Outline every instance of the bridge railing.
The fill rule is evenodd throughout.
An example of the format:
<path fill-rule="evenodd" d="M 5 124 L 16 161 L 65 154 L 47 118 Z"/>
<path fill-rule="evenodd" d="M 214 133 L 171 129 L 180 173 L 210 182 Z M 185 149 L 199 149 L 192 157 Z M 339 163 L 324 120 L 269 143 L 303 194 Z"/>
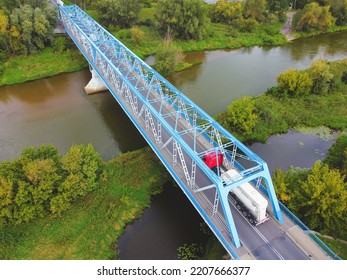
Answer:
<path fill-rule="evenodd" d="M 311 230 L 297 217 L 286 207 L 283 203 L 279 202 L 282 211 L 291 221 L 302 229 L 308 237 L 310 237 L 322 250 L 323 251 L 333 259 L 340 260 L 342 259 L 326 245 L 315 233 Z"/>

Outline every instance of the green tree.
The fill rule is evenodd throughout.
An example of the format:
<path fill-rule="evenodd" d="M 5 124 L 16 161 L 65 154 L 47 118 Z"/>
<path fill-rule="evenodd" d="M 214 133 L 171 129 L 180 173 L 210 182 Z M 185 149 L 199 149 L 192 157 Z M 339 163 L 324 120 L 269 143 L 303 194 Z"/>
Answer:
<path fill-rule="evenodd" d="M 101 22 L 108 26 L 112 25 L 116 25 L 122 28 L 129 28 L 133 26 L 137 22 L 141 6 L 139 0 L 98 0 L 94 5 L 95 9 L 99 12 Z"/>
<path fill-rule="evenodd" d="M 43 49 L 45 45 L 52 43 L 53 39 L 53 31 L 55 23 L 55 16 L 51 10 L 47 8 L 46 10 L 38 7 L 34 8 L 28 4 L 25 4 L 13 10 L 10 17 L 12 25 L 16 27 L 20 34 L 21 43 L 25 46 L 25 53 L 34 53 L 38 51 Z"/>
<path fill-rule="evenodd" d="M 312 85 L 311 92 L 314 94 L 326 94 L 329 90 L 334 76 L 333 75 L 330 70 L 330 64 L 325 60 L 320 59 L 312 63 L 309 69 L 308 68 L 308 73 L 313 83 Z"/>
<path fill-rule="evenodd" d="M 179 0 L 175 1 L 169 0 L 158 0 L 158 7 L 156 15 L 157 26 L 162 35 L 171 34 L 178 38 L 183 39 L 195 39 L 199 40 L 203 38 L 203 37 L 206 32 L 207 20 L 207 12 L 205 8 L 204 4 L 202 0 Z"/>
<path fill-rule="evenodd" d="M 347 149 L 346 147 L 343 153 L 343 164 L 341 173 L 346 176 L 347 176 Z"/>
<path fill-rule="evenodd" d="M 13 187 L 14 185 L 12 180 L 0 175 L 0 224 L 6 223 L 7 222 L 13 219 L 13 201 L 14 191 Z"/>
<path fill-rule="evenodd" d="M 300 71 L 296 69 L 289 69 L 284 72 L 278 75 L 277 80 L 278 86 L 278 90 L 281 95 L 288 96 L 286 95 L 293 96 L 298 96 L 302 95 L 309 94 L 312 86 L 313 82 L 309 75 L 306 71 Z"/>
<path fill-rule="evenodd" d="M 218 0 L 212 11 L 212 21 L 215 22 L 223 23 L 227 24 L 231 24 L 236 20 L 242 18 L 243 4 L 242 2 L 230 2 L 227 0 Z"/>
<path fill-rule="evenodd" d="M 178 64 L 182 62 L 184 57 L 183 54 L 182 49 L 176 46 L 170 39 L 165 39 L 155 54 L 155 58 L 156 62 L 155 67 L 156 70 L 164 75 L 168 75 L 173 73 L 175 70 Z"/>
<path fill-rule="evenodd" d="M 250 32 L 255 31 L 253 30 L 259 26 L 259 22 L 256 19 L 252 18 L 248 18 L 246 19 L 242 17 L 240 18 L 235 20 L 233 24 L 233 26 L 234 26 L 240 30 L 240 31 L 245 32 Z"/>
<path fill-rule="evenodd" d="M 309 170 L 307 169 L 303 169 L 296 167 L 290 166 L 286 172 L 283 172 L 280 168 L 276 168 L 272 176 L 273 181 L 276 193 L 280 201 L 284 203 L 286 206 L 292 210 L 295 210 L 295 200 L 296 198 L 295 193 L 295 189 L 297 186 L 299 181 L 303 181 L 306 180 Z"/>
<path fill-rule="evenodd" d="M 267 0 L 267 6 L 270 12 L 284 12 L 288 10 L 289 9 L 289 5 L 291 1 L 289 0 Z"/>
<path fill-rule="evenodd" d="M 337 170 L 332 170 L 326 165 L 318 161 L 314 165 L 308 175 L 307 180 L 301 182 L 301 186 L 296 189 L 297 193 L 296 195 L 297 213 L 304 218 L 309 227 L 316 230 L 322 230 L 328 232 L 334 236 L 337 236 L 346 232 L 347 218 L 347 185 L 344 181 L 344 179 Z"/>
<path fill-rule="evenodd" d="M 327 30 L 328 27 L 334 25 L 336 20 L 329 11 L 330 7 L 328 6 L 319 6 L 319 4 L 315 2 L 307 4 L 302 11 L 297 12 L 294 16 L 293 23 L 295 30 L 300 31 L 310 32 L 316 30 Z"/>
<path fill-rule="evenodd" d="M 266 10 L 266 0 L 246 0 L 245 3 L 243 13 L 244 18 L 249 19 L 247 18 L 252 18 L 258 21 L 258 22 L 262 22 L 263 21 Z"/>
<path fill-rule="evenodd" d="M 256 125 L 258 121 L 257 114 L 253 111 L 255 111 L 254 101 L 250 96 L 245 96 L 232 102 L 232 104 L 228 106 L 227 111 L 227 126 L 231 130 L 235 130 L 241 133 L 245 133 L 246 134 L 251 133 L 253 129 Z"/>
<path fill-rule="evenodd" d="M 61 176 L 60 176 L 56 166 L 52 159 L 38 159 L 27 163 L 23 168 L 24 173 L 28 183 L 28 189 L 32 197 L 33 201 L 35 205 L 40 207 L 44 214 L 49 208 L 49 201 L 52 194 L 57 187 L 60 183 Z"/>
<path fill-rule="evenodd" d="M 92 145 L 73 145 L 70 149 L 61 159 L 62 164 L 62 168 L 65 173 L 65 179 L 63 183 L 58 187 L 59 193 L 63 194 L 72 199 L 74 199 L 80 196 L 87 194 L 97 186 L 97 180 L 100 174 L 101 166 L 101 158 L 99 154 L 95 151 Z"/>
<path fill-rule="evenodd" d="M 347 161 L 347 156 L 346 152 L 347 148 L 347 135 L 342 134 L 337 138 L 335 142 L 330 148 L 327 156 L 324 160 L 324 163 L 328 164 L 330 168 L 339 169 L 341 173 L 347 175 L 347 165 L 346 167 Z"/>
<path fill-rule="evenodd" d="M 11 23 L 9 18 L 1 8 L 0 11 L 0 51 L 3 50 L 7 56 L 9 53 L 13 54 L 23 49 L 24 47 L 20 40 L 21 38 L 20 34 L 17 27 Z"/>
<path fill-rule="evenodd" d="M 336 25 L 341 26 L 347 24 L 347 0 L 332 0 L 330 10 L 332 14 L 332 16 L 336 18 Z"/>
<path fill-rule="evenodd" d="M 131 40 L 137 45 L 140 45 L 143 41 L 145 39 L 145 35 L 144 33 L 139 27 L 135 26 L 130 29 L 131 36 Z"/>
<path fill-rule="evenodd" d="M 33 199 L 29 190 L 29 183 L 21 180 L 17 182 L 17 190 L 16 195 L 14 199 L 14 211 L 13 215 L 14 221 L 17 224 L 24 223 L 22 222 L 27 222 L 37 217 L 42 212 L 38 212 L 39 208 L 34 205 Z"/>
<path fill-rule="evenodd" d="M 293 10 L 294 9 L 302 9 L 308 4 L 313 1 L 311 0 L 293 0 L 292 3 Z"/>

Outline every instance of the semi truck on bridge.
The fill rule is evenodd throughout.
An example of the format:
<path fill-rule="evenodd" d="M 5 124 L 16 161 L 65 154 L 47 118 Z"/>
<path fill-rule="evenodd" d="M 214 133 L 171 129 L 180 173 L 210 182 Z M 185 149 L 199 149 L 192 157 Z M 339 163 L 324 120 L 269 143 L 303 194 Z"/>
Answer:
<path fill-rule="evenodd" d="M 232 202 L 235 206 L 242 214 L 251 224 L 256 226 L 263 223 L 269 219 L 268 215 L 266 211 L 268 205 L 268 201 L 248 182 L 246 182 L 237 187 L 232 189 L 229 195 Z M 215 153 L 211 153 L 204 155 L 202 159 L 208 167 L 214 171 L 218 176 L 219 174 L 224 183 L 232 182 L 236 178 L 240 179 L 241 175 L 238 171 L 234 169 L 226 170 L 223 165 L 224 157 L 220 151 Z"/>

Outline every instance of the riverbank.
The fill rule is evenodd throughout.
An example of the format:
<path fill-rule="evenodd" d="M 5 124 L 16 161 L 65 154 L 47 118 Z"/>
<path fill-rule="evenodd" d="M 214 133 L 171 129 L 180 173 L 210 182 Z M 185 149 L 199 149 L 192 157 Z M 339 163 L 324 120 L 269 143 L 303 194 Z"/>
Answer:
<path fill-rule="evenodd" d="M 88 66 L 87 62 L 75 46 L 70 46 L 70 49 L 58 54 L 54 52 L 53 48 L 45 48 L 41 53 L 30 55 L 22 55 L 13 57 L 6 61 L 2 66 L 3 71 L 0 77 L 0 86 L 21 83 L 53 76 L 63 73 L 67 73 L 79 71 Z"/>
<path fill-rule="evenodd" d="M 136 151 L 123 154 L 105 164 L 99 185 L 92 193 L 75 202 L 71 208 L 62 214 L 61 218 L 55 218 L 48 216 L 34 220 L 25 224 L 0 227 L 0 259 L 44 259 L 89 260 L 104 259 L 117 259 L 117 240 L 124 230 L 126 225 L 142 215 L 143 209 L 150 205 L 151 196 L 161 191 L 163 184 L 170 180 L 164 168 L 154 154 L 149 148 Z"/>
<path fill-rule="evenodd" d="M 228 118 L 228 114 L 226 111 L 219 114 L 215 117 L 217 121 L 227 128 L 229 127 L 231 132 L 240 140 L 249 144 L 255 142 L 265 142 L 271 135 L 285 133 L 290 129 L 295 129 L 299 127 L 314 127 L 325 126 L 335 130 L 347 130 L 347 85 L 341 82 L 341 75 L 347 71 L 347 59 L 338 61 L 332 62 L 330 64 L 331 73 L 334 73 L 334 79 L 332 84 L 339 86 L 329 93 L 321 95 L 313 94 L 295 97 L 280 97 L 274 96 L 269 93 L 256 96 L 251 99 L 254 104 L 254 115 L 257 120 L 255 125 L 252 130 L 246 133 L 240 130 L 234 129 Z"/>

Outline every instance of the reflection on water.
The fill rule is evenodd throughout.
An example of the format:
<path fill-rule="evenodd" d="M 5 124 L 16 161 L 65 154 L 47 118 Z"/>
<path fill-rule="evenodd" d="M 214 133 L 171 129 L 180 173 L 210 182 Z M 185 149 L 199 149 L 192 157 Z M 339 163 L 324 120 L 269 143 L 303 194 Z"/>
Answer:
<path fill-rule="evenodd" d="M 332 132 L 332 137 L 324 139 L 318 135 L 303 134 L 299 132 L 289 131 L 287 134 L 271 136 L 265 144 L 261 143 L 256 143 L 251 145 L 250 149 L 262 158 L 268 165 L 271 172 L 273 172 L 277 166 L 286 171 L 291 165 L 295 167 L 306 168 L 312 167 L 317 160 L 323 160 L 326 156 L 329 149 L 334 142 L 337 134 Z"/>
<path fill-rule="evenodd" d="M 203 63 L 169 77 L 168 80 L 208 113 L 214 115 L 226 110 L 227 105 L 237 98 L 247 95 L 253 96 L 258 95 L 266 91 L 270 87 L 276 84 L 276 78 L 278 74 L 289 68 L 305 69 L 315 60 L 319 59 L 336 60 L 347 57 L 347 31 L 343 32 L 323 35 L 306 39 L 295 40 L 290 44 L 278 47 L 258 47 L 244 48 L 236 50 L 222 50 L 202 52 L 194 52 L 186 54 L 186 60 L 191 62 L 201 59 Z"/>
<path fill-rule="evenodd" d="M 126 228 L 126 233 L 119 238 L 118 247 L 120 251 L 119 259 L 138 260 L 164 260 L 169 259 L 173 260 L 178 258 L 177 248 L 186 244 L 198 243 L 197 244 L 205 243 L 207 237 L 200 229 L 200 224 L 203 220 L 183 193 L 179 187 L 169 185 L 165 187 L 163 192 L 160 195 L 156 196 L 151 204 L 150 208 L 146 209 L 140 220 L 135 221 Z"/>
<path fill-rule="evenodd" d="M 117 155 L 120 151 L 124 152 L 142 147 L 146 145 L 145 141 L 111 95 L 107 92 L 88 96 L 84 93 L 83 88 L 90 78 L 90 71 L 86 70 L 75 73 L 60 75 L 54 77 L 16 85 L 0 87 L 0 125 L 1 129 L 0 140 L 0 160 L 6 160 L 16 158 L 24 147 L 37 146 L 41 144 L 53 144 L 64 154 L 73 144 L 85 144 L 92 143 L 98 152 L 107 160 Z"/>

